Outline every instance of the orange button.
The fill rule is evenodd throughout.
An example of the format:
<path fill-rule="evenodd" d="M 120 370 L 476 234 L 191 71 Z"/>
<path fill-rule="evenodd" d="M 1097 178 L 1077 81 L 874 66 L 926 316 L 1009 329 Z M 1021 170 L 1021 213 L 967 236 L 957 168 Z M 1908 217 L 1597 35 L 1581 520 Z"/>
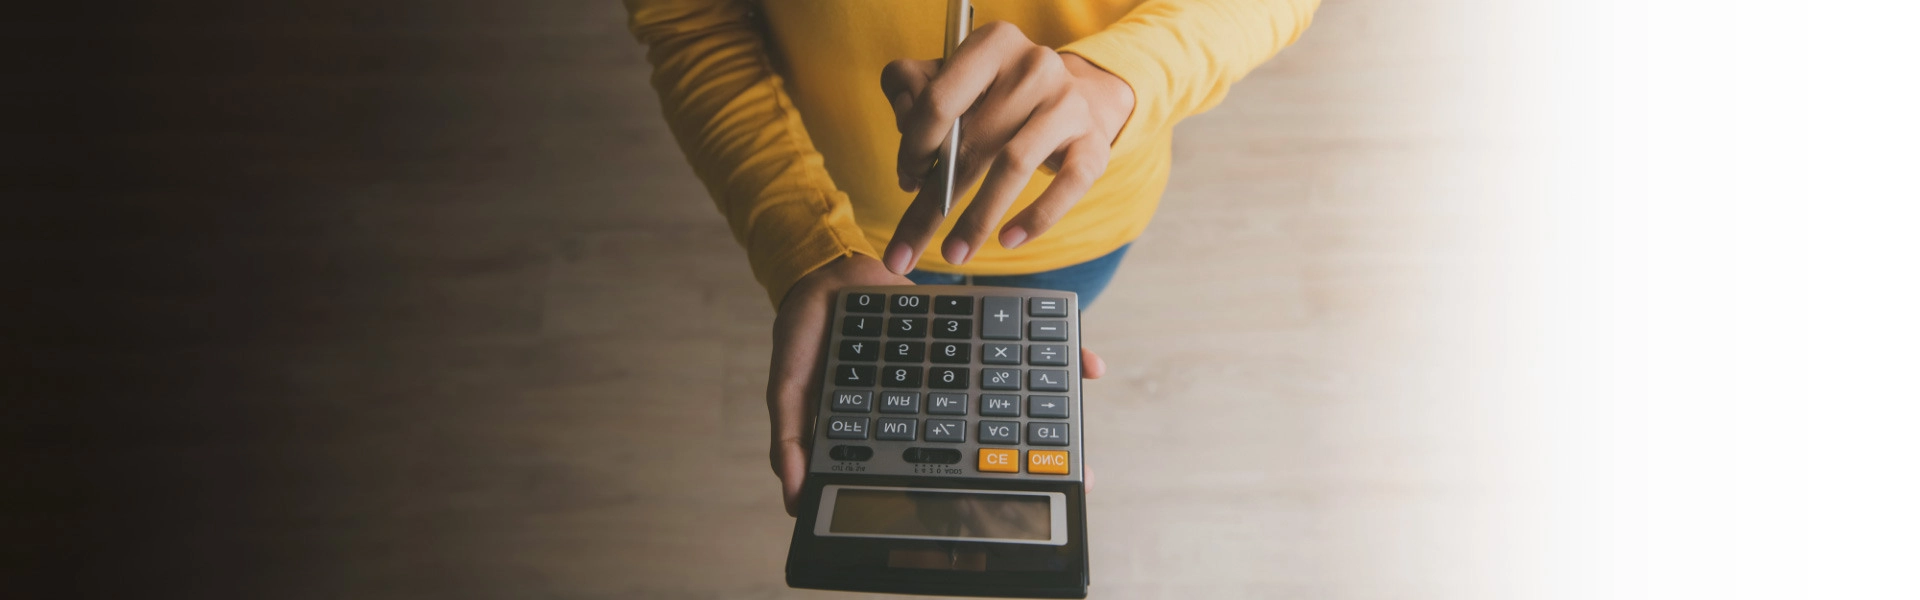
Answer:
<path fill-rule="evenodd" d="M 1000 449 L 982 448 L 979 453 L 979 459 L 978 470 L 982 472 L 998 472 L 1017 473 L 1019 469 L 1019 451 L 1012 449 Z"/>
<path fill-rule="evenodd" d="M 1069 474 L 1069 455 L 1068 451 L 1030 450 L 1028 454 L 1028 464 L 1027 469 L 1028 473 L 1045 474 L 1055 474 L 1064 475 Z"/>

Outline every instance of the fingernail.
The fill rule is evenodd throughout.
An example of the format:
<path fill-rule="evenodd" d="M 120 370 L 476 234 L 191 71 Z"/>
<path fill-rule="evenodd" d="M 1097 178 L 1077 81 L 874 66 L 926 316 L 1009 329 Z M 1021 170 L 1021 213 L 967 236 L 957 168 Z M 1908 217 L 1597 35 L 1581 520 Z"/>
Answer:
<path fill-rule="evenodd" d="M 905 275 L 911 270 L 912 264 L 911 250 L 903 242 L 891 242 L 887 249 L 884 262 L 889 271 L 899 275 Z"/>
<path fill-rule="evenodd" d="M 900 187 L 903 191 L 910 192 L 916 192 L 921 184 L 918 178 L 901 173 L 899 183 Z"/>
<path fill-rule="evenodd" d="M 1016 226 L 1006 228 L 1000 235 L 1000 240 L 1004 248 L 1011 249 L 1015 249 L 1025 242 L 1029 234 L 1023 228 Z"/>
<path fill-rule="evenodd" d="M 968 243 L 956 237 L 950 237 L 943 245 L 943 254 L 950 264 L 957 265 L 963 264 L 970 259 L 972 251 Z"/>

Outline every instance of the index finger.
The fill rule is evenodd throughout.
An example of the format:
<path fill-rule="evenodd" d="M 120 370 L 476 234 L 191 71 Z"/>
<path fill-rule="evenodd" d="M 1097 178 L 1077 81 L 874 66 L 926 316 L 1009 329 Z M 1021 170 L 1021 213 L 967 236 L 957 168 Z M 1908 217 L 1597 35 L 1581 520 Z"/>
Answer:
<path fill-rule="evenodd" d="M 917 178 L 930 169 L 954 121 L 966 113 L 994 82 L 1003 64 L 1024 45 L 1031 44 L 1015 26 L 1004 22 L 994 22 L 981 27 L 966 39 L 927 84 L 901 128 L 902 138 L 897 160 L 898 175 L 904 180 Z"/>

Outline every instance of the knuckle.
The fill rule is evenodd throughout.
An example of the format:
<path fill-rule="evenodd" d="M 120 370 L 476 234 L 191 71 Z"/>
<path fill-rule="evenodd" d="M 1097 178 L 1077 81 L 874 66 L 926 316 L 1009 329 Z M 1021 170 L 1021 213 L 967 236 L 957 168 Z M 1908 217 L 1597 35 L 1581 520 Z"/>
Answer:
<path fill-rule="evenodd" d="M 1001 153 L 996 161 L 996 167 L 1016 173 L 1029 173 L 1037 169 L 1039 163 L 1042 158 L 1039 151 L 1031 143 L 1017 142 L 1007 146 Z"/>
<path fill-rule="evenodd" d="M 976 29 L 977 33 L 989 40 L 1004 40 L 1010 37 L 1017 37 L 1021 39 L 1026 39 L 1023 33 L 1015 24 L 1002 20 L 990 22 Z"/>

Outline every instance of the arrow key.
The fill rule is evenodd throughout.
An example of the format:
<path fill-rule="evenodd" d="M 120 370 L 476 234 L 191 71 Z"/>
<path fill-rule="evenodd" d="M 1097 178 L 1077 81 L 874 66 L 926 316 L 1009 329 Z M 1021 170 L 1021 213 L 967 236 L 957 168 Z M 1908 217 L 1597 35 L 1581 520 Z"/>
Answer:
<path fill-rule="evenodd" d="M 1064 419 L 1069 418 L 1068 397 L 1064 396 L 1042 395 L 1033 395 L 1028 397 L 1028 403 L 1027 412 L 1029 417 L 1038 418 L 1051 418 Z"/>

